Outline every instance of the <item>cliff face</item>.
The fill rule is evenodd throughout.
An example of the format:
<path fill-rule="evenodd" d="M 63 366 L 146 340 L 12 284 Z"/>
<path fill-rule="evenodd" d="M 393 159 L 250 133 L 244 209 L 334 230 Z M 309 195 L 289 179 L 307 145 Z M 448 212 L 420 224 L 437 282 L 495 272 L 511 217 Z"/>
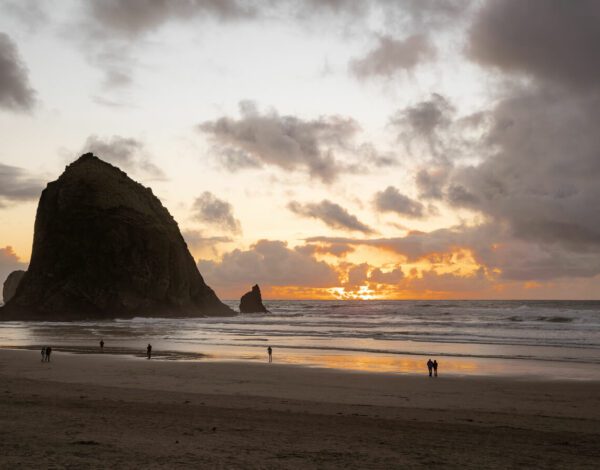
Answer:
<path fill-rule="evenodd" d="M 18 270 L 10 273 L 3 285 L 3 302 L 6 303 L 14 296 L 19 285 L 26 271 Z"/>
<path fill-rule="evenodd" d="M 17 293 L 0 311 L 0 319 L 74 320 L 88 318 L 124 318 L 136 316 L 193 316 L 230 315 L 234 312 L 223 304 L 202 278 L 174 219 L 150 190 L 132 180 L 122 171 L 90 154 L 85 154 L 69 166 L 57 180 L 48 184 L 41 196 L 37 211 L 31 262 Z"/>
<path fill-rule="evenodd" d="M 251 290 L 242 296 L 240 302 L 240 312 L 245 313 L 264 313 L 268 312 L 262 302 L 262 298 L 259 286 L 258 285 L 254 285 Z"/>

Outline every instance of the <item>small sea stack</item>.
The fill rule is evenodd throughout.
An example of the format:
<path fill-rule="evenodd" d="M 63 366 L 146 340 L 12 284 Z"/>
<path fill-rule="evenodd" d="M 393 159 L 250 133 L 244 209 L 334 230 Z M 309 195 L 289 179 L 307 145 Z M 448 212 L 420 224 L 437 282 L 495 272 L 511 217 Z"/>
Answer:
<path fill-rule="evenodd" d="M 21 270 L 17 270 L 10 273 L 6 279 L 3 285 L 3 302 L 6 303 L 15 295 L 18 287 L 26 271 Z"/>
<path fill-rule="evenodd" d="M 262 302 L 262 298 L 260 289 L 257 284 L 252 287 L 252 290 L 246 293 L 241 297 L 240 304 L 240 313 L 267 313 L 268 311 Z"/>

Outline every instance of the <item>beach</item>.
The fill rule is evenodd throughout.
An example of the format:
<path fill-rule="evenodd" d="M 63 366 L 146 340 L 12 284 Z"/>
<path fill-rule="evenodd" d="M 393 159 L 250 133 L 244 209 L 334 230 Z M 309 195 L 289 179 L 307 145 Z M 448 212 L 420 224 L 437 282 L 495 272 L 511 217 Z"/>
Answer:
<path fill-rule="evenodd" d="M 392 374 L 237 361 L 170 361 L 109 354 L 72 354 L 54 351 L 51 363 L 41 363 L 39 351 L 4 349 L 0 351 L 0 443 L 2 468 L 223 468 L 499 468 L 516 467 L 539 468 L 595 468 L 600 457 L 600 382 L 594 381 L 457 376 L 430 378 L 425 374 Z"/>

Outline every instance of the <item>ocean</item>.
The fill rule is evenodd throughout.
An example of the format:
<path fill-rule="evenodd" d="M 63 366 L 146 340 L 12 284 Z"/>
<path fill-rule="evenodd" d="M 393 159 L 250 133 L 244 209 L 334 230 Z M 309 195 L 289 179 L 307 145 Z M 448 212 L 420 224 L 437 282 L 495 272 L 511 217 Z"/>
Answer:
<path fill-rule="evenodd" d="M 501 375 L 585 380 L 600 379 L 600 301 L 266 301 L 268 314 L 242 314 L 228 318 L 168 319 L 156 318 L 135 318 L 130 320 L 92 321 L 63 323 L 37 322 L 0 322 L 0 347 L 37 348 L 49 343 L 54 350 L 75 353 L 97 353 L 100 339 L 105 340 L 105 352 L 144 357 L 146 344 L 152 343 L 155 358 L 161 360 L 232 361 L 266 361 L 266 347 L 272 346 L 274 362 L 351 370 L 396 373 L 426 373 L 425 363 L 431 356 L 440 362 L 440 375 Z M 238 301 L 225 302 L 236 310 Z"/>

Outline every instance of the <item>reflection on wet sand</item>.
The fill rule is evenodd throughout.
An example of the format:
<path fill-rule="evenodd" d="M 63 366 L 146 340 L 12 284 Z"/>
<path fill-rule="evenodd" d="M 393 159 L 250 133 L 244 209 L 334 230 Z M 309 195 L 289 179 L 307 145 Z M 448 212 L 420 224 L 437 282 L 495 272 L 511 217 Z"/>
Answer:
<path fill-rule="evenodd" d="M 296 364 L 306 364 L 316 366 L 338 369 L 371 372 L 396 373 L 419 374 L 426 373 L 426 358 L 420 357 L 411 358 L 369 355 L 293 355 L 286 354 L 278 360 L 282 362 Z M 444 359 L 440 364 L 440 373 L 479 374 L 485 368 L 475 360 L 460 360 Z"/>

